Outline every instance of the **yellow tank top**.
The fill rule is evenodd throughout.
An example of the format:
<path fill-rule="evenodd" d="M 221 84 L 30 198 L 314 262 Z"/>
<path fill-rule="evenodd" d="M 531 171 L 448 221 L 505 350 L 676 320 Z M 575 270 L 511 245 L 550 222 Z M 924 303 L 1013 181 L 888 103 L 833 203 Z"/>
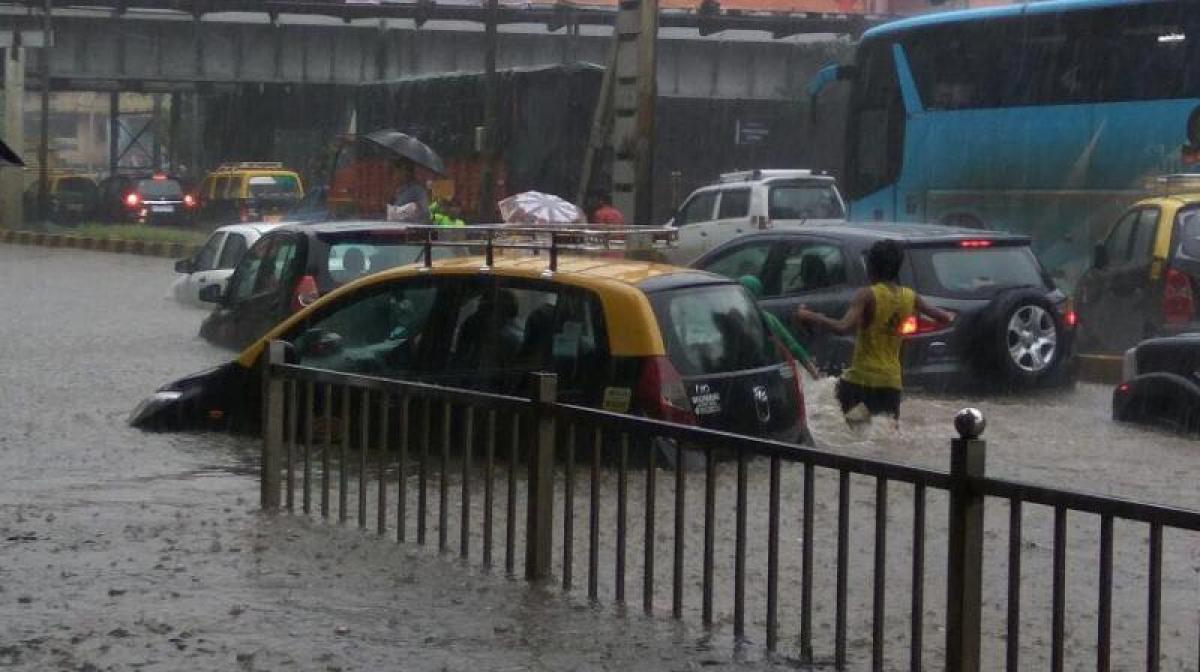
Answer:
<path fill-rule="evenodd" d="M 902 340 L 900 329 L 902 321 L 915 313 L 915 295 L 912 289 L 880 283 L 870 286 L 874 299 L 874 306 L 869 325 L 859 327 L 857 334 L 850 367 L 842 376 L 849 382 L 866 387 L 896 389 L 902 389 L 900 354 Z"/>

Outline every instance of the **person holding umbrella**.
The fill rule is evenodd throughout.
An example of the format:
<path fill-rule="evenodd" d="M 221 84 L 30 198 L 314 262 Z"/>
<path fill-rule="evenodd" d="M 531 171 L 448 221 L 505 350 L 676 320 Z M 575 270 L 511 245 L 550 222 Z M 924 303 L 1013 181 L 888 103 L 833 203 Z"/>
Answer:
<path fill-rule="evenodd" d="M 401 176 L 401 181 L 393 196 L 391 205 L 406 209 L 404 219 L 413 223 L 429 224 L 430 220 L 430 200 L 428 192 L 425 187 L 417 178 L 415 165 L 411 160 L 399 159 L 394 164 Z"/>

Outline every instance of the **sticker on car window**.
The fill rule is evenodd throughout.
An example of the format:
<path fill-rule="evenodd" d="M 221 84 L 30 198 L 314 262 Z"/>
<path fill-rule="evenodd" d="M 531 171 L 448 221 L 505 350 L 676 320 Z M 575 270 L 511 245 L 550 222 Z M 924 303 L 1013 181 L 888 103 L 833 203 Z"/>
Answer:
<path fill-rule="evenodd" d="M 631 389 L 624 387 L 606 387 L 604 391 L 603 404 L 603 409 L 607 411 L 619 413 L 625 413 L 629 410 L 631 399 Z"/>
<path fill-rule="evenodd" d="M 719 413 L 721 409 L 721 397 L 719 392 L 712 391 L 709 385 L 703 383 L 695 385 L 691 399 L 694 413 L 697 415 L 706 415 Z"/>

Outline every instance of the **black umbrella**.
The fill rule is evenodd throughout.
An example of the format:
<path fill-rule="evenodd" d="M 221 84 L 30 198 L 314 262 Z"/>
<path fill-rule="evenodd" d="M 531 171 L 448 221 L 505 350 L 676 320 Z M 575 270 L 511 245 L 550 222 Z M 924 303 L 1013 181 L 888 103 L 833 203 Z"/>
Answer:
<path fill-rule="evenodd" d="M 9 164 L 20 167 L 26 166 L 25 165 L 24 161 L 10 148 L 0 139 L 0 165 Z"/>
<path fill-rule="evenodd" d="M 420 140 L 407 134 L 392 130 L 380 130 L 365 135 L 362 139 L 376 144 L 436 173 L 445 174 L 445 165 L 440 156 Z"/>

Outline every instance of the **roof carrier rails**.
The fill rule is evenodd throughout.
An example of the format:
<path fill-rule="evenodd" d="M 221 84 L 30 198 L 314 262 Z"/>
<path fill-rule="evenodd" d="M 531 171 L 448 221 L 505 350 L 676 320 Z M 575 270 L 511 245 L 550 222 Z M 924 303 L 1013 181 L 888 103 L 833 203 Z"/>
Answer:
<path fill-rule="evenodd" d="M 1163 196 L 1175 194 L 1200 192 L 1200 173 L 1179 173 L 1152 177 L 1146 180 L 1146 189 Z"/>
<path fill-rule="evenodd" d="M 677 229 L 642 226 L 614 226 L 579 224 L 526 225 L 521 224 L 477 225 L 461 227 L 448 227 L 429 225 L 397 224 L 406 233 L 413 234 L 414 242 L 424 245 L 423 262 L 425 270 L 432 268 L 432 248 L 437 247 L 484 247 L 485 269 L 494 266 L 494 253 L 496 249 L 505 250 L 548 251 L 549 261 L 546 273 L 557 273 L 559 252 L 589 252 L 622 249 L 630 250 L 669 247 L 677 241 Z M 451 234 L 451 240 L 446 240 L 444 234 Z"/>
<path fill-rule="evenodd" d="M 216 171 L 227 171 L 243 169 L 280 169 L 284 168 L 283 162 L 273 161 L 266 161 L 258 162 L 248 161 L 246 162 L 229 162 L 221 164 L 217 167 Z"/>

